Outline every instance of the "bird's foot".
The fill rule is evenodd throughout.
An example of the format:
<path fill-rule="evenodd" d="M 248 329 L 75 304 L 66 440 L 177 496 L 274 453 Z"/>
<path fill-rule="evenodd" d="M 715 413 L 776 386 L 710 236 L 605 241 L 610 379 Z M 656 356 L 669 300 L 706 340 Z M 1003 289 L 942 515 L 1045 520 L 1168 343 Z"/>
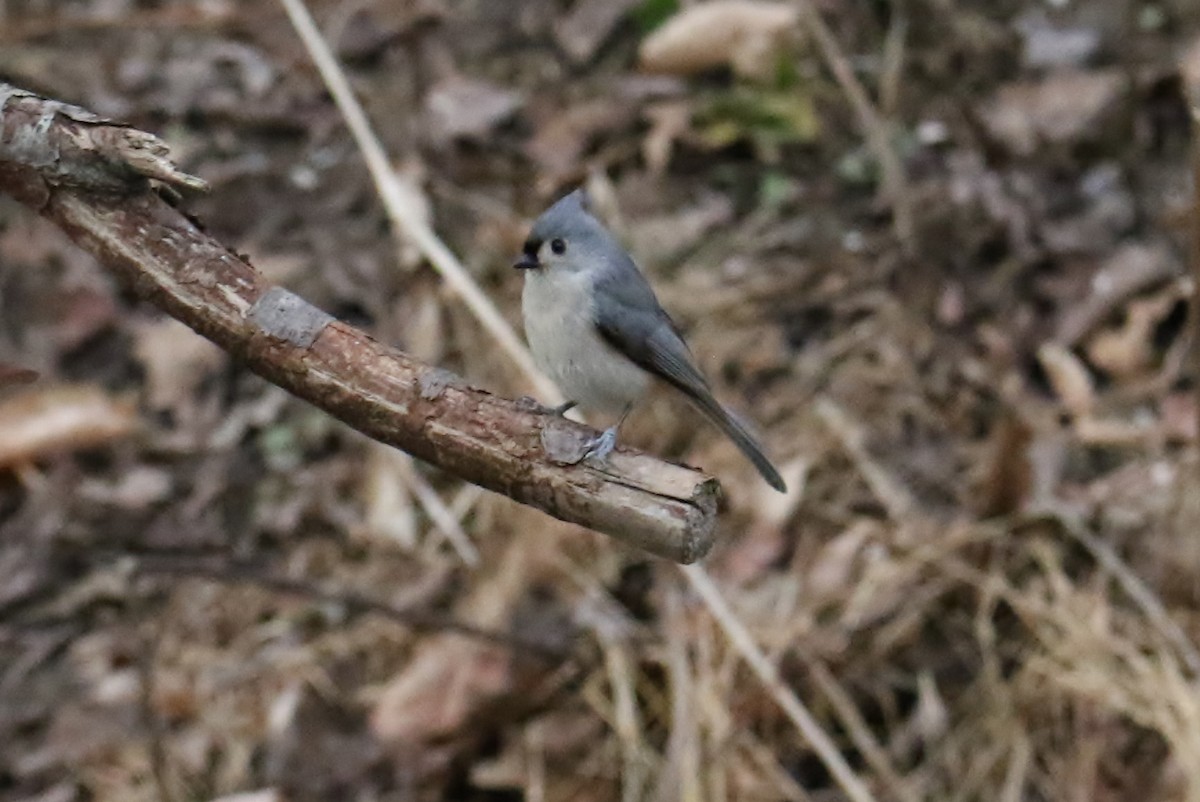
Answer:
<path fill-rule="evenodd" d="M 585 457 L 602 461 L 607 458 L 616 447 L 617 433 L 618 427 L 614 425 L 606 429 L 589 443 L 585 453 Z"/>

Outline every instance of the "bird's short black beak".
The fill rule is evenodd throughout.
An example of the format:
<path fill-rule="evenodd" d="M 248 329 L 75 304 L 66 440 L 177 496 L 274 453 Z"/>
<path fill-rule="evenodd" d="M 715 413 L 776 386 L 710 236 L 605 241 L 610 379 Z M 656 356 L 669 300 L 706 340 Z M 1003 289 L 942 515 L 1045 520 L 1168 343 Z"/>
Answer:
<path fill-rule="evenodd" d="M 521 256 L 518 261 L 514 263 L 513 267 L 520 270 L 536 269 L 541 266 L 536 256 L 536 255 L 526 253 Z"/>

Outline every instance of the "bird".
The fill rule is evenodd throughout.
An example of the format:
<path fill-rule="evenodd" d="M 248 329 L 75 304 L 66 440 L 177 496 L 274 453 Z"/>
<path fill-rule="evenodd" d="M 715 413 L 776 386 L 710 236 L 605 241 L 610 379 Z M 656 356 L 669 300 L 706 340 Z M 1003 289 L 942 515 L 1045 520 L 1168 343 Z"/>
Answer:
<path fill-rule="evenodd" d="M 736 445 L 772 488 L 786 493 L 786 484 L 744 422 L 717 401 L 677 327 L 660 304 L 649 282 L 615 236 L 591 213 L 584 189 L 576 189 L 555 202 L 536 219 L 514 267 L 523 272 L 522 313 L 526 337 L 536 365 L 556 384 L 568 400 L 553 411 L 562 415 L 575 406 L 620 418 L 588 445 L 588 456 L 603 460 L 615 449 L 618 430 L 634 404 L 656 378 L 677 390 Z"/>

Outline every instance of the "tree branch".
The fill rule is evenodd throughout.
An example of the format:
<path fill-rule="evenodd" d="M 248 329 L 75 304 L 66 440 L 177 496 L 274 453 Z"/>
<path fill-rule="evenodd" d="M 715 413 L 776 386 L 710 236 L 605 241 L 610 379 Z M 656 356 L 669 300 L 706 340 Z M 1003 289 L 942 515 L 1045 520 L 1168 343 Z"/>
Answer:
<path fill-rule="evenodd" d="M 691 562 L 705 555 L 712 544 L 719 484 L 704 473 L 623 448 L 601 465 L 583 459 L 584 445 L 595 433 L 587 427 L 553 415 L 535 403 L 510 401 L 470 386 L 450 372 L 424 364 L 332 318 L 283 288 L 268 286 L 249 263 L 208 236 L 154 191 L 150 180 L 199 188 L 204 182 L 176 171 L 156 137 L 0 83 L 0 188 L 48 218 L 144 298 L 241 359 L 253 371 L 373 438 L 394 446 L 473 483 L 678 562 Z"/>

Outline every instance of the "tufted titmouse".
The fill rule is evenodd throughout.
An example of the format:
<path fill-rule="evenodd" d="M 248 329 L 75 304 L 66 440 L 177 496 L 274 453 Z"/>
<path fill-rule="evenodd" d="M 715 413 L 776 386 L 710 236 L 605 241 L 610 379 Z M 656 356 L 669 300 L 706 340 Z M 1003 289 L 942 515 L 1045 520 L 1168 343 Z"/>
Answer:
<path fill-rule="evenodd" d="M 577 403 L 588 409 L 619 415 L 621 419 L 593 442 L 590 455 L 603 459 L 615 448 L 617 428 L 654 376 L 678 389 L 739 448 L 772 487 L 784 493 L 786 485 L 745 425 L 717 402 L 691 358 L 690 351 L 632 259 L 605 227 L 587 211 L 583 190 L 577 190 L 557 201 L 536 220 L 515 267 L 526 272 L 522 300 L 526 334 L 534 359 L 570 400 L 556 411 L 565 412 Z"/>

